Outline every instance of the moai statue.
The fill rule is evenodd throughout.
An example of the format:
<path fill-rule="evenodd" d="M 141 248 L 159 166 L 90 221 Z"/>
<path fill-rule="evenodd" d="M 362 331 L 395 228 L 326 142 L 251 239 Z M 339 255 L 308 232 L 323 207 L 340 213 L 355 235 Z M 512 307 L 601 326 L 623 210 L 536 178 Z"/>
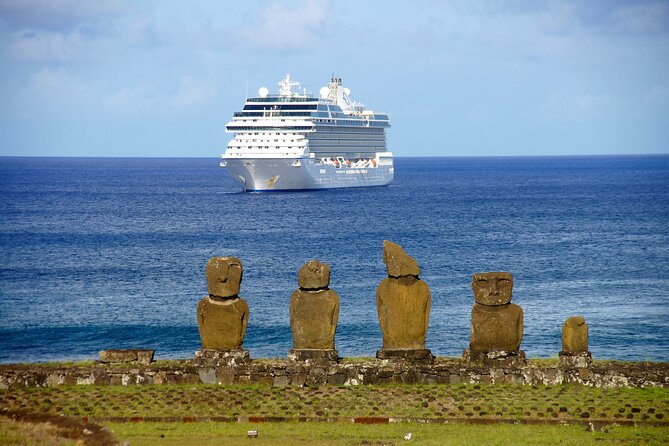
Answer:
<path fill-rule="evenodd" d="M 520 349 L 523 333 L 523 311 L 521 307 L 511 303 L 512 296 L 513 280 L 511 273 L 504 272 L 473 273 L 472 280 L 472 289 L 474 293 L 475 303 L 472 309 L 470 344 L 470 349 L 464 351 L 463 358 L 468 361 L 482 363 L 487 365 L 508 366 L 521 365 L 525 363 L 525 353 Z"/>
<path fill-rule="evenodd" d="M 568 368 L 586 368 L 590 366 L 592 362 L 592 358 L 591 354 L 588 350 L 588 326 L 583 316 L 574 316 L 567 319 L 564 324 L 562 330 L 562 350 L 559 354 L 559 362 L 561 367 Z"/>
<path fill-rule="evenodd" d="M 219 364 L 225 363 L 231 364 L 245 362 L 249 357 L 248 351 L 241 349 L 248 321 L 249 311 L 248 304 L 238 296 L 243 273 L 240 259 L 233 257 L 213 257 L 208 262 L 206 268 L 206 276 L 208 284 L 208 294 L 199 303 L 197 309 L 198 327 L 202 343 L 202 351 L 196 352 L 196 357 L 203 363 L 215 362 Z"/>
<path fill-rule="evenodd" d="M 387 267 L 388 277 L 382 280 L 376 291 L 377 310 L 383 337 L 383 348 L 377 352 L 377 359 L 397 359 L 431 363 L 434 358 L 429 350 L 425 349 L 425 343 L 428 326 L 431 301 L 430 289 L 427 284 L 419 278 L 420 269 L 415 259 L 406 254 L 400 246 L 385 239 L 383 259 Z"/>
<path fill-rule="evenodd" d="M 330 277 L 330 266 L 317 260 L 310 260 L 298 271 L 298 289 L 293 292 L 290 303 L 290 321 L 293 338 L 293 349 L 289 353 L 289 359 L 302 361 L 311 360 L 330 362 L 338 360 L 338 355 L 335 349 L 335 335 L 339 314 L 339 297 L 334 290 L 329 289 Z"/>

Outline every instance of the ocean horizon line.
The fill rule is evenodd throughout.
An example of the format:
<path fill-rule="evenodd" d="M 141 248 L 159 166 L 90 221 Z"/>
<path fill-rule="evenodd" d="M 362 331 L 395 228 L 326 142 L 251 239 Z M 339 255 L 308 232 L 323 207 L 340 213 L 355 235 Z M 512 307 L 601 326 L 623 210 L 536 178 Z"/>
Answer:
<path fill-rule="evenodd" d="M 532 155 L 425 155 L 414 156 L 394 155 L 395 159 L 476 159 L 509 158 L 525 159 L 532 158 L 540 159 L 553 158 L 608 158 L 617 157 L 621 158 L 626 157 L 669 157 L 669 152 L 665 153 L 646 153 L 604 154 L 554 154 Z M 38 158 L 57 159 L 220 159 L 220 156 L 172 156 L 166 155 L 162 156 L 116 156 L 112 155 L 102 156 L 70 155 L 0 155 L 0 159 L 34 159 Z"/>

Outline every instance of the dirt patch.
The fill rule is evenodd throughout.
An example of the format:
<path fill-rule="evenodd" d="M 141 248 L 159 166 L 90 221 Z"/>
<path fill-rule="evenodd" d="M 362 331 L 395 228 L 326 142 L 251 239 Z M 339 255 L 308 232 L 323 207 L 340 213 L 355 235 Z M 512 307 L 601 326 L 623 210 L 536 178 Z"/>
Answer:
<path fill-rule="evenodd" d="M 74 444 L 78 446 L 116 446 L 121 445 L 112 434 L 105 428 L 97 424 L 86 421 L 76 417 L 55 415 L 42 413 L 30 413 L 14 411 L 0 411 L 0 415 L 25 427 L 27 425 L 33 427 L 29 429 L 19 429 L 19 431 L 31 436 L 36 435 L 48 439 L 46 444 L 61 445 Z M 58 440 L 71 440 L 71 442 L 62 442 Z"/>

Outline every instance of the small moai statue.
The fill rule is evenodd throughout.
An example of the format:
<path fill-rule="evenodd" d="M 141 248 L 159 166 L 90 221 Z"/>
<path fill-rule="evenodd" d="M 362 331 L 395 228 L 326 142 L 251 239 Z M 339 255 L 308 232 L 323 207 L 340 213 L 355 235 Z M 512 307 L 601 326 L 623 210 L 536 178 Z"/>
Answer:
<path fill-rule="evenodd" d="M 248 322 L 249 312 L 248 304 L 239 295 L 243 272 L 241 260 L 235 257 L 212 257 L 206 265 L 206 276 L 208 284 L 208 294 L 199 303 L 197 309 L 198 327 L 203 350 L 196 352 L 196 360 L 201 364 L 231 365 L 245 363 L 249 358 L 249 351 L 241 349 Z"/>
<path fill-rule="evenodd" d="M 565 322 L 562 329 L 562 350 L 559 354 L 559 366 L 565 368 L 588 368 L 592 363 L 592 356 L 588 349 L 588 326 L 583 316 L 574 316 L 568 318 Z"/>
<path fill-rule="evenodd" d="M 383 258 L 387 268 L 388 277 L 383 279 L 377 288 L 376 293 L 377 310 L 383 338 L 383 348 L 377 352 L 377 358 L 381 359 L 431 363 L 435 360 L 430 351 L 425 348 L 425 344 L 429 320 L 431 297 L 429 286 L 419 278 L 420 269 L 415 259 L 405 253 L 400 245 L 384 240 Z"/>
<path fill-rule="evenodd" d="M 521 307 L 511 302 L 513 285 L 512 273 L 504 272 L 473 273 L 471 286 L 474 294 L 475 303 L 472 309 L 470 343 L 470 349 L 463 352 L 463 360 L 497 366 L 516 366 L 525 364 L 525 353 L 520 349 L 523 333 L 523 311 Z"/>
<path fill-rule="evenodd" d="M 298 289 L 293 292 L 290 303 L 290 323 L 293 336 L 293 348 L 289 353 L 289 359 L 297 361 L 324 362 L 336 362 L 339 356 L 335 348 L 335 336 L 339 314 L 339 297 L 334 290 L 329 289 L 330 279 L 330 266 L 317 260 L 310 260 L 298 271 Z"/>

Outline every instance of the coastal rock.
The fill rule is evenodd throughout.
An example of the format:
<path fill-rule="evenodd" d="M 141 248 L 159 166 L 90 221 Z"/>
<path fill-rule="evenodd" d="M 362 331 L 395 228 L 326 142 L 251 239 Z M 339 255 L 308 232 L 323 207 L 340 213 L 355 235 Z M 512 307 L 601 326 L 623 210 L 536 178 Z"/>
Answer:
<path fill-rule="evenodd" d="M 318 290 L 325 289 L 329 286 L 330 280 L 330 268 L 328 265 L 317 260 L 310 260 L 298 271 L 298 284 L 301 289 L 306 290 Z"/>
<path fill-rule="evenodd" d="M 412 276 L 418 277 L 420 273 L 420 269 L 415 259 L 405 253 L 401 246 L 387 240 L 384 240 L 383 245 L 384 249 L 383 256 L 384 262 L 387 267 L 388 276 L 397 278 L 401 277 Z"/>
<path fill-rule="evenodd" d="M 473 350 L 492 351 L 496 350 L 503 351 L 518 351 L 522 340 L 523 332 L 523 312 L 522 308 L 515 304 L 510 303 L 503 305 L 492 306 L 475 303 L 472 309 L 471 326 L 470 349 Z"/>
<path fill-rule="evenodd" d="M 429 318 L 431 299 L 430 289 L 427 284 L 415 276 L 411 275 L 406 277 L 390 277 L 383 279 L 377 288 L 376 292 L 377 310 L 383 337 L 383 350 L 424 350 Z"/>
<path fill-rule="evenodd" d="M 335 335 L 339 314 L 339 297 L 335 291 L 329 289 L 314 291 L 299 289 L 292 294 L 290 304 L 290 323 L 293 336 L 293 349 L 335 349 Z"/>
<path fill-rule="evenodd" d="M 575 316 L 567 319 L 563 325 L 562 334 L 562 352 L 588 352 L 588 326 L 583 316 Z"/>
<path fill-rule="evenodd" d="M 208 295 L 223 298 L 233 297 L 239 294 L 242 277 L 242 264 L 239 258 L 233 257 L 213 257 L 208 262 L 206 268 L 206 275 L 208 286 Z"/>
<path fill-rule="evenodd" d="M 513 278 L 511 273 L 507 272 L 484 272 L 473 274 L 471 287 L 474 293 L 475 302 L 479 304 L 492 306 L 499 305 L 504 305 L 510 303 L 512 298 Z"/>

